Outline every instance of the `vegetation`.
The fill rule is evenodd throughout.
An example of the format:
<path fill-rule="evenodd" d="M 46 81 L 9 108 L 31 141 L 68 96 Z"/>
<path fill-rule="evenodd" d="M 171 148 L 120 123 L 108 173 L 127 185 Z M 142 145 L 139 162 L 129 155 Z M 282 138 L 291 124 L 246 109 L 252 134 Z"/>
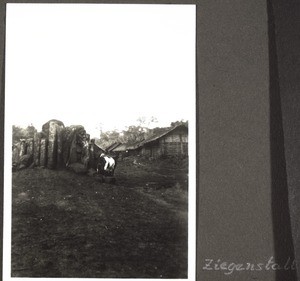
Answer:
<path fill-rule="evenodd" d="M 144 140 L 153 135 L 159 134 L 165 130 L 165 128 L 158 127 L 154 127 L 154 124 L 157 123 L 157 119 L 154 116 L 148 119 L 145 117 L 141 117 L 137 119 L 137 125 L 132 125 L 121 131 L 114 130 L 108 131 L 100 131 L 100 138 L 97 143 L 101 146 L 106 147 L 114 143 L 122 143 L 133 144 Z M 35 127 L 31 124 L 24 129 L 18 126 L 13 125 L 13 143 L 20 141 L 20 139 L 25 139 L 32 138 L 37 131 Z M 188 121 L 179 120 L 181 121 L 172 122 L 169 127 L 174 127 L 183 124 L 188 125 Z"/>
<path fill-rule="evenodd" d="M 140 118 L 136 121 L 138 121 L 138 125 L 133 125 L 126 128 L 127 129 L 120 132 L 115 130 L 111 131 L 101 132 L 100 135 L 99 145 L 105 147 L 106 147 L 114 143 L 122 143 L 133 144 L 144 140 L 153 135 L 161 133 L 166 129 L 159 127 L 149 128 L 153 127 L 153 123 L 157 122 L 155 118 L 151 117 L 153 118 L 148 121 L 144 118 Z M 183 124 L 188 125 L 188 121 L 182 121 L 171 122 L 170 127 L 174 127 Z"/>
<path fill-rule="evenodd" d="M 21 140 L 19 139 L 24 139 L 33 138 L 35 133 L 36 132 L 37 132 L 36 128 L 31 124 L 32 125 L 28 125 L 25 129 L 18 126 L 13 125 L 12 131 L 13 130 L 12 134 L 13 138 L 13 142 L 17 142 Z"/>

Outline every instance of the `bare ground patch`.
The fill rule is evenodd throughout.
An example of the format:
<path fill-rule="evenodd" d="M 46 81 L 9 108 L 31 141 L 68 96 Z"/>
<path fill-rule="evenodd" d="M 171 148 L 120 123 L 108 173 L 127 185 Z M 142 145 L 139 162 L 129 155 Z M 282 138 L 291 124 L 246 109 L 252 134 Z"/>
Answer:
<path fill-rule="evenodd" d="M 29 169 L 13 173 L 12 257 L 12 276 L 17 277 L 93 277 L 97 278 L 120 277 L 176 278 L 185 278 L 187 274 L 187 178 L 186 169 L 169 165 L 165 170 L 156 163 L 137 165 L 124 161 L 119 163 L 116 172 L 117 181 L 115 185 L 100 183 L 93 177 L 81 176 L 65 170 L 58 171 L 39 169 Z"/>

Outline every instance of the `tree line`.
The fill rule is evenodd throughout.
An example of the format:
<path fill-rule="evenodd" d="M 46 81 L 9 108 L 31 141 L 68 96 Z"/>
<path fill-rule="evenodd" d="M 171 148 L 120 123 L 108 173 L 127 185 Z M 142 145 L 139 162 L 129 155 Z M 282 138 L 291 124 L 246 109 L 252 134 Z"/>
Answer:
<path fill-rule="evenodd" d="M 151 129 L 148 127 L 153 127 L 153 124 L 157 122 L 156 118 L 153 117 L 149 120 L 141 116 L 137 121 L 137 125 L 132 125 L 121 131 L 114 130 L 108 131 L 100 131 L 99 138 L 97 141 L 98 145 L 105 147 L 117 142 L 120 143 L 134 144 L 135 143 L 140 142 L 154 135 L 164 132 L 165 128 L 159 127 L 155 127 Z M 36 128 L 32 124 L 24 128 L 18 127 L 20 126 L 13 125 L 13 133 L 12 135 L 14 144 L 15 143 L 21 140 L 19 139 L 24 139 L 33 138 L 35 133 L 37 132 Z M 181 121 L 172 122 L 169 127 L 174 127 L 183 124 L 188 125 L 188 121 L 180 120 Z"/>
<path fill-rule="evenodd" d="M 151 129 L 149 127 L 149 123 L 140 122 L 140 124 L 130 126 L 120 132 L 115 130 L 102 132 L 100 134 L 100 139 L 96 142 L 102 147 L 106 147 L 114 143 L 126 143 L 130 145 L 140 142 L 150 137 L 164 132 L 166 128 L 164 127 L 155 127 Z M 188 126 L 188 121 L 181 120 L 181 121 L 172 122 L 169 128 L 184 124 Z"/>
<path fill-rule="evenodd" d="M 33 138 L 35 133 L 37 132 L 36 128 L 32 125 L 28 125 L 26 128 L 22 128 L 18 126 L 15 125 L 14 124 L 12 129 L 13 131 L 12 137 L 13 139 L 13 143 L 21 141 L 19 140 L 22 139 L 26 139 Z"/>

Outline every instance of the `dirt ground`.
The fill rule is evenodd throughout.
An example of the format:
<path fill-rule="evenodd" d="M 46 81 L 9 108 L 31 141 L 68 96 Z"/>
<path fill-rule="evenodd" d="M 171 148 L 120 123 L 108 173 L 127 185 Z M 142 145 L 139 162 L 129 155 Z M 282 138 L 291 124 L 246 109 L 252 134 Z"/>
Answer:
<path fill-rule="evenodd" d="M 120 277 L 143 278 L 187 278 L 187 227 L 188 219 L 187 161 L 164 160 L 151 162 L 133 158 L 128 158 L 118 163 L 115 174 L 116 184 L 101 183 L 98 178 L 75 174 L 67 170 L 57 171 L 37 168 L 18 171 L 13 173 L 12 256 L 12 277 L 73 277 L 116 278 Z"/>

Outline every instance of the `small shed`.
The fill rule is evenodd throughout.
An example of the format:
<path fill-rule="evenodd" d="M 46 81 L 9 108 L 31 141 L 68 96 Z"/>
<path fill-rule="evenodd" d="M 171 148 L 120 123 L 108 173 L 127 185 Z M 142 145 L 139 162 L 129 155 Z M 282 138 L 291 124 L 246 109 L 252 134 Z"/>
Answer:
<path fill-rule="evenodd" d="M 143 142 L 141 148 L 141 155 L 143 156 L 157 158 L 164 156 L 168 156 L 183 157 L 188 156 L 188 127 L 185 125 L 180 125 L 170 128 L 166 128 L 164 131 L 150 137 Z"/>

